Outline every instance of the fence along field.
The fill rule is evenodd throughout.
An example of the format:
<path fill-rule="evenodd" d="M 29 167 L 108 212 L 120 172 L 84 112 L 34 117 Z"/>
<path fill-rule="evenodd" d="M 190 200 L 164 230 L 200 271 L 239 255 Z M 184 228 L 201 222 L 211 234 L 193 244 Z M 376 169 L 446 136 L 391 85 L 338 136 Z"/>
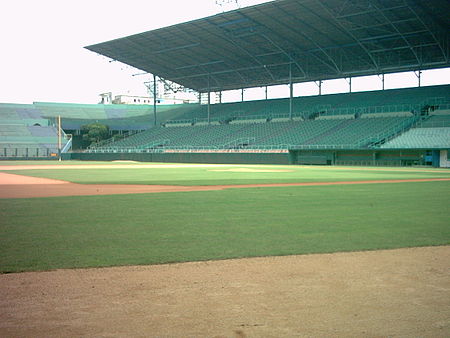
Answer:
<path fill-rule="evenodd" d="M 1 272 L 48 270 L 62 268 L 112 266 L 210 260 L 245 257 L 367 250 L 449 244 L 448 210 L 450 181 L 416 182 L 321 186 L 265 187 L 216 191 L 178 192 L 155 194 L 56 197 L 20 199 L 2 199 L 0 205 L 1 226 L 0 267 Z M 450 178 L 448 170 L 369 168 L 270 166 L 173 166 L 113 164 L 109 167 L 75 169 L 75 164 L 57 169 L 11 170 L 6 172 L 34 176 L 61 179 L 79 183 L 104 183 L 193 185 L 306 182 Z"/>

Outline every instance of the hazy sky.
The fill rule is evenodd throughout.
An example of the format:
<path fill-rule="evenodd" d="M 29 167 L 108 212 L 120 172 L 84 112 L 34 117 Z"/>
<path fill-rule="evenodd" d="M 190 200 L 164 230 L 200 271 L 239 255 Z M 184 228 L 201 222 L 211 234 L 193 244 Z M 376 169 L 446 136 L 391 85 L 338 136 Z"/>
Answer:
<path fill-rule="evenodd" d="M 23 103 L 30 103 L 34 101 L 98 103 L 100 93 L 112 91 L 114 95 L 128 94 L 145 95 L 145 87 L 142 83 L 149 77 L 141 76 L 130 76 L 140 72 L 117 62 L 110 63 L 108 59 L 82 48 L 88 45 L 113 39 L 215 14 L 222 10 L 215 4 L 215 0 L 89 0 L 2 0 L 0 22 L 0 102 Z M 241 6 L 265 2 L 268 0 L 240 0 Z M 450 78 L 450 73 L 448 69 L 435 74 L 438 79 Z"/>
<path fill-rule="evenodd" d="M 99 93 L 111 91 L 116 95 L 139 91 L 145 95 L 145 88 L 142 84 L 145 79 L 141 77 L 130 77 L 137 71 L 116 62 L 110 64 L 107 59 L 83 48 L 88 45 L 113 39 L 215 14 L 222 10 L 213 0 L 89 0 L 2 0 L 0 22 L 0 102 L 13 102 L 30 103 L 34 101 L 77 102 L 94 103 L 99 102 Z M 242 5 L 266 2 L 260 1 L 240 0 Z"/>

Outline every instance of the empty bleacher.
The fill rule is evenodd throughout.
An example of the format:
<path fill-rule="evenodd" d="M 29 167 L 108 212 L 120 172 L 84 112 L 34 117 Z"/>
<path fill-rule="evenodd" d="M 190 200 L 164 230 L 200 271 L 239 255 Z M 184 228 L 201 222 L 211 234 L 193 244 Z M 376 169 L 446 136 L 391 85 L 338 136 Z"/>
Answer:
<path fill-rule="evenodd" d="M 0 157 L 46 157 L 53 153 L 57 153 L 58 141 L 57 129 L 48 118 L 43 117 L 41 110 L 33 105 L 21 104 L 0 104 Z M 62 142 L 62 146 L 65 146 L 69 141 L 68 137 L 63 133 Z"/>
<path fill-rule="evenodd" d="M 450 113 L 449 111 L 448 115 L 433 115 L 429 118 L 426 120 L 417 125 L 417 128 L 433 128 L 446 127 L 450 127 Z"/>
<path fill-rule="evenodd" d="M 348 119 L 356 114 L 365 117 L 386 117 L 411 116 L 413 111 L 418 112 L 425 105 L 437 105 L 450 102 L 450 85 L 435 86 L 364 92 L 298 97 L 293 98 L 293 116 L 301 116 L 306 118 L 315 113 L 320 113 L 320 118 L 325 118 L 336 115 L 346 115 Z M 256 118 L 284 118 L 289 115 L 289 98 L 261 100 L 217 104 L 211 105 L 210 114 L 210 121 L 224 121 L 229 119 Z M 202 105 L 195 109 L 191 109 L 179 115 L 177 119 L 195 123 L 199 121 L 203 121 L 208 118 L 207 105 Z"/>
<path fill-rule="evenodd" d="M 266 148 L 276 149 L 297 148 L 360 148 L 398 132 L 408 124 L 413 123 L 413 118 L 407 117 L 385 117 L 374 119 L 344 119 L 293 121 L 240 124 L 228 124 L 180 127 L 176 128 L 158 127 L 134 135 L 119 141 L 92 147 L 94 151 L 112 151 L 122 149 L 145 149 L 150 150 L 163 149 L 239 148 L 257 149 Z"/>
<path fill-rule="evenodd" d="M 148 105 L 107 105 L 36 102 L 32 104 L 14 104 L 0 103 L 0 157 L 43 156 L 56 152 L 57 147 L 56 124 L 56 118 L 61 115 L 62 128 L 70 133 L 79 133 L 83 126 L 96 122 L 108 125 L 110 130 L 121 133 L 125 131 L 141 131 L 153 127 L 154 123 L 153 107 Z M 188 104 L 184 105 L 166 105 L 157 107 L 157 125 L 169 119 L 173 119 L 189 110 L 196 109 L 198 105 Z M 63 147 L 68 142 L 64 134 Z"/>
<path fill-rule="evenodd" d="M 405 133 L 383 145 L 380 147 L 387 149 L 441 149 L 450 148 L 450 127 L 442 127 L 438 128 L 415 128 L 411 129 Z"/>
<path fill-rule="evenodd" d="M 431 116 L 418 123 L 412 128 L 406 131 L 397 137 L 382 145 L 381 147 L 387 149 L 446 149 L 450 148 L 450 111 L 446 110 L 433 112 Z"/>
<path fill-rule="evenodd" d="M 48 156 L 52 153 L 57 153 L 58 136 L 56 127 L 52 126 L 29 126 L 18 124 L 0 124 L 0 157 L 31 157 Z M 66 145 L 68 141 L 67 137 L 63 137 L 62 142 L 62 146 Z"/>
<path fill-rule="evenodd" d="M 298 97 L 293 100 L 294 112 L 289 116 L 289 99 L 284 99 L 253 101 L 211 105 L 209 120 L 206 105 L 198 105 L 177 116 L 181 119 L 170 120 L 164 123 L 162 127 L 152 128 L 144 132 L 117 142 L 92 147 L 92 151 L 113 151 L 117 149 L 132 151 L 136 149 L 151 151 L 159 151 L 163 149 L 241 148 L 254 149 L 268 148 L 273 149 L 352 149 L 375 148 L 381 145 L 385 147 L 396 137 L 404 133 L 412 127 L 416 127 L 420 124 L 442 124 L 449 123 L 442 107 L 447 107 L 450 102 L 450 85 L 392 90 L 305 97 Z"/>

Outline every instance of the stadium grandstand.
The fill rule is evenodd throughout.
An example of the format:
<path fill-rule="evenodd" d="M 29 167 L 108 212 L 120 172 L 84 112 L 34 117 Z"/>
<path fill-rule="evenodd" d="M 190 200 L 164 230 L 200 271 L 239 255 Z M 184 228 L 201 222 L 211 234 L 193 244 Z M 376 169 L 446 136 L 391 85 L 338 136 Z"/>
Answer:
<path fill-rule="evenodd" d="M 450 4 L 446 0 L 426 1 L 395 0 L 391 1 L 369 0 L 359 2 L 303 0 L 277 0 L 89 46 L 89 50 L 118 61 L 198 92 L 201 100 L 196 104 L 160 105 L 88 105 L 38 102 L 31 105 L 0 104 L 0 157 L 43 156 L 55 152 L 49 140 L 57 134 L 56 117 L 61 116 L 62 135 L 71 134 L 75 144 L 83 125 L 98 122 L 108 126 L 111 138 L 91 145 L 85 150 L 69 151 L 73 141 L 64 142 L 63 158 L 98 160 L 126 159 L 147 161 L 243 163 L 321 164 L 344 165 L 426 165 L 450 167 L 450 85 L 421 86 L 421 71 L 450 67 L 449 20 Z M 211 96 L 227 91 L 259 87 L 266 88 L 285 84 L 289 89 L 289 98 L 224 103 L 212 103 Z M 399 72 L 414 72 L 417 76 L 418 88 L 384 89 L 384 75 Z M 352 92 L 352 78 L 378 75 L 383 85 L 380 91 Z M 321 94 L 322 81 L 345 78 L 349 86 L 349 93 Z M 294 96 L 294 83 L 316 82 L 320 95 L 310 96 Z"/>

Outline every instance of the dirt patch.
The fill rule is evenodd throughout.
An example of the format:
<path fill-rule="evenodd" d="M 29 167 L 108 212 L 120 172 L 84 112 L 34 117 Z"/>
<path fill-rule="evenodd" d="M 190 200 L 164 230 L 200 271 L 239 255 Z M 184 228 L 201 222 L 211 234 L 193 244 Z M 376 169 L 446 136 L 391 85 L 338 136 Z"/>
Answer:
<path fill-rule="evenodd" d="M 179 191 L 191 191 L 196 187 L 184 186 L 145 185 L 101 184 L 77 184 L 69 182 L 51 179 L 39 178 L 4 173 L 0 173 L 0 198 L 26 198 L 45 197 L 68 196 L 110 195 L 119 194 L 157 193 Z M 202 186 L 194 190 L 215 190 L 214 187 Z"/>
<path fill-rule="evenodd" d="M 379 251 L 244 259 L 150 266 L 140 266 L 92 269 L 59 270 L 47 272 L 19 273 L 0 275 L 0 336 L 9 337 L 250 337 L 448 337 L 450 333 L 450 271 L 447 266 L 450 259 L 450 246 Z"/>
<path fill-rule="evenodd" d="M 385 180 L 361 181 L 314 182 L 294 183 L 249 184 L 241 185 L 222 185 L 200 186 L 182 186 L 160 185 L 135 185 L 113 184 L 79 184 L 58 180 L 39 178 L 0 172 L 0 198 L 26 198 L 45 197 L 68 196 L 110 195 L 117 194 L 159 193 L 168 192 L 195 191 L 205 191 L 244 188 L 277 187 L 302 186 L 346 185 L 351 184 L 403 183 L 408 182 L 449 181 L 450 178 L 434 179 Z"/>
<path fill-rule="evenodd" d="M 26 186 L 33 185 L 48 185 L 63 184 L 65 185 L 71 183 L 66 181 L 60 180 L 43 178 L 20 175 L 5 173 L 0 173 L 0 186 L 17 185 L 22 185 Z"/>

